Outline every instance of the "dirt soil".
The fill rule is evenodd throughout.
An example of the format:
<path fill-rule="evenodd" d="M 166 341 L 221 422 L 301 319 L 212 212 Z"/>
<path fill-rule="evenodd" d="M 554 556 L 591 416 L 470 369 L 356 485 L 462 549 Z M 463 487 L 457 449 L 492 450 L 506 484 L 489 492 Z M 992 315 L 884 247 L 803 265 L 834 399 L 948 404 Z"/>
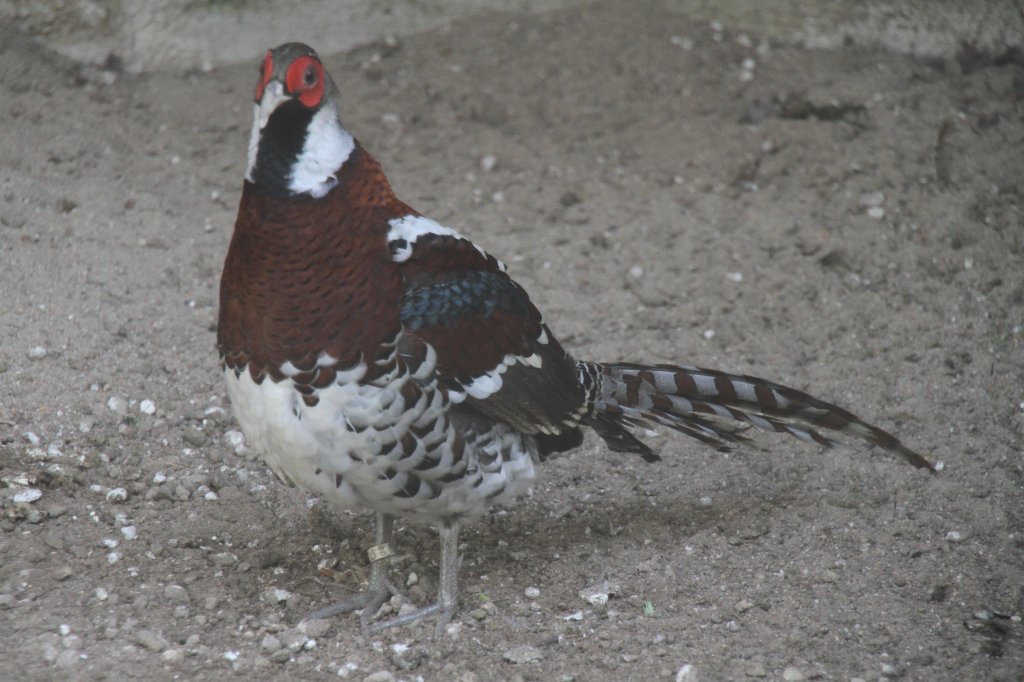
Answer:
<path fill-rule="evenodd" d="M 780 45 L 642 5 L 608 1 L 587 12 L 488 15 L 326 59 L 342 91 L 345 123 L 383 163 L 400 195 L 424 213 L 469 235 L 510 265 L 566 346 L 580 358 L 690 363 L 770 377 L 843 404 L 946 465 L 936 477 L 860 444 L 825 452 L 790 439 L 762 437 L 765 448 L 723 454 L 671 433 L 652 437 L 665 460 L 656 465 L 608 452 L 597 439 L 544 465 L 533 495 L 463 531 L 462 608 L 455 625 L 435 639 L 429 622 L 366 637 L 352 615 L 299 630 L 301 616 L 361 587 L 372 517 L 334 511 L 277 481 L 241 442 L 224 395 L 214 343 L 218 282 L 240 192 L 258 62 L 213 71 L 130 75 L 78 67 L 9 34 L 1 37 L 0 190 L 0 679 L 45 679 L 666 680 L 1020 680 L 1024 674 L 1024 277 L 1024 66 L 1016 55 L 926 61 L 856 48 L 822 53 Z M 392 576 L 421 604 L 435 595 L 438 546 L 433 530 L 402 522 Z"/>

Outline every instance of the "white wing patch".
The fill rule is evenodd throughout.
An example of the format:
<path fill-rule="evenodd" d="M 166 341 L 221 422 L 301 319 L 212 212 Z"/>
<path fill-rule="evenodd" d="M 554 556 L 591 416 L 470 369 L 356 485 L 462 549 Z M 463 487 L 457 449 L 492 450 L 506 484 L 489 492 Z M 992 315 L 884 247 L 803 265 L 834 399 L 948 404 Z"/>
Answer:
<path fill-rule="evenodd" d="M 539 369 L 542 365 L 542 359 L 540 354 L 534 353 L 527 357 L 507 354 L 495 368 L 479 376 L 473 378 L 471 382 L 463 386 L 465 394 L 451 398 L 453 402 L 461 402 L 467 394 L 474 398 L 483 400 L 497 392 L 502 388 L 503 382 L 502 375 L 512 366 L 518 363 Z"/>
<path fill-rule="evenodd" d="M 447 236 L 456 239 L 467 239 L 455 230 L 441 225 L 435 221 L 421 216 L 409 215 L 400 218 L 389 220 L 390 228 L 387 235 L 388 245 L 394 261 L 400 263 L 407 261 L 412 255 L 416 242 L 421 236 L 428 235 Z M 474 248 L 485 258 L 492 258 L 482 249 L 474 244 Z M 506 271 L 506 266 L 498 260 L 497 262 L 501 271 Z"/>

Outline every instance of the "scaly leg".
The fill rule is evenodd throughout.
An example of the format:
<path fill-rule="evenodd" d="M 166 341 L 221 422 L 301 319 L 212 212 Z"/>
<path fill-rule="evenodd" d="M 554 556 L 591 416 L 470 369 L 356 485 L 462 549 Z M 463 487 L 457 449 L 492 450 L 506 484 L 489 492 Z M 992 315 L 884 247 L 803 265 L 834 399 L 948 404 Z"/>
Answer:
<path fill-rule="evenodd" d="M 400 591 L 388 580 L 388 558 L 393 554 L 390 544 L 393 527 L 393 516 L 378 512 L 375 523 L 375 544 L 368 551 L 371 564 L 368 589 L 338 603 L 322 608 L 307 615 L 303 620 L 324 619 L 361 609 L 360 619 L 363 629 L 367 628 L 369 620 L 386 600 Z"/>
<path fill-rule="evenodd" d="M 442 523 L 439 529 L 441 543 L 440 584 L 437 602 L 414 612 L 376 623 L 369 630 L 378 631 L 391 627 L 407 625 L 427 616 L 437 615 L 438 619 L 435 634 L 441 634 L 456 610 L 458 603 L 458 524 L 454 523 Z"/>

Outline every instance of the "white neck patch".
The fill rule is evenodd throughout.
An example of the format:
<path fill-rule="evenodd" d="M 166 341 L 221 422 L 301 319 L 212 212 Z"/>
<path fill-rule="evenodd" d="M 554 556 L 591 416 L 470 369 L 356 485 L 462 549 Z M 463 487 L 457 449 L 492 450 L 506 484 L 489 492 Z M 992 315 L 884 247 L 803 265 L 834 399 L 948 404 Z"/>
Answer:
<path fill-rule="evenodd" d="M 292 170 L 288 188 L 296 194 L 307 193 L 316 198 L 322 197 L 338 184 L 335 174 L 350 156 L 355 146 L 354 139 L 340 124 L 336 107 L 333 102 L 328 102 L 315 114 L 310 124 L 304 146 Z"/>
<path fill-rule="evenodd" d="M 303 148 L 291 170 L 288 180 L 288 189 L 295 194 L 307 193 L 316 198 L 322 197 L 337 185 L 336 173 L 350 156 L 355 146 L 354 138 L 341 126 L 336 106 L 333 101 L 329 101 L 317 111 L 310 122 Z M 282 85 L 275 81 L 268 84 L 261 102 L 255 105 L 254 118 L 248 149 L 248 164 L 245 178 L 252 182 L 262 133 L 273 111 L 290 97 L 284 94 Z"/>

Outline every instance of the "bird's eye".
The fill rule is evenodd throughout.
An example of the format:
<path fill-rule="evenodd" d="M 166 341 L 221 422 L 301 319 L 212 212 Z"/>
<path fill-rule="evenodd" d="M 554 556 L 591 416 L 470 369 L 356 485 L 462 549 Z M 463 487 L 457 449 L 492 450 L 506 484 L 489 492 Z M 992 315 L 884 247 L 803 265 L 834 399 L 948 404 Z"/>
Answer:
<path fill-rule="evenodd" d="M 304 105 L 311 108 L 320 105 L 324 94 L 325 78 L 322 64 L 315 57 L 303 55 L 294 60 L 287 71 L 286 76 L 285 91 L 294 96 Z"/>

